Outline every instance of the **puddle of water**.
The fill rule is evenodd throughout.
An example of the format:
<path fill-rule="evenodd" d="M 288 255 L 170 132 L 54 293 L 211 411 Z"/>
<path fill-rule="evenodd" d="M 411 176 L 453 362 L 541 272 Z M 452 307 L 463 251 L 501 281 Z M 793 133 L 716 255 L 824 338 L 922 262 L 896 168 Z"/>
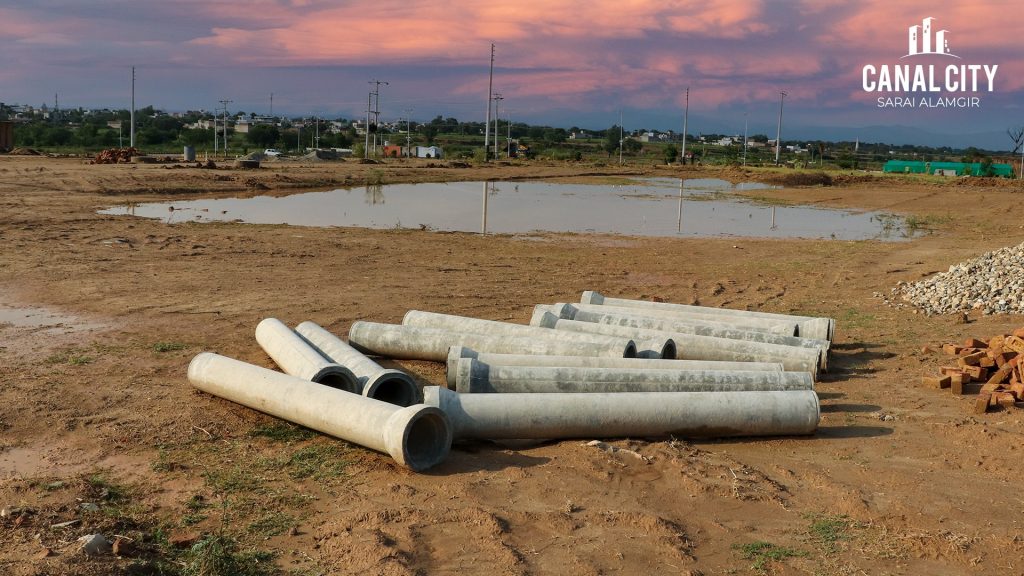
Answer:
<path fill-rule="evenodd" d="M 899 240 L 908 238 L 902 219 L 878 212 L 857 212 L 801 206 L 766 206 L 732 195 L 732 191 L 772 188 L 755 182 L 733 185 L 725 180 L 653 178 L 626 185 L 571 184 L 540 182 L 466 182 L 390 185 L 298 194 L 281 197 L 264 196 L 242 199 L 215 199 L 116 206 L 99 212 L 103 214 L 132 215 L 174 222 L 191 221 L 237 221 L 260 224 L 286 224 L 317 227 L 350 226 L 373 228 L 428 228 L 433 230 L 494 233 L 553 232 L 610 233 L 645 236 L 707 237 L 830 238 L 845 240 L 876 239 Z"/>
<path fill-rule="evenodd" d="M 0 328 L 11 326 L 19 328 L 48 329 L 71 331 L 90 328 L 96 326 L 84 322 L 80 319 L 73 316 L 61 314 L 44 308 L 24 307 L 11 307 L 0 304 Z"/>

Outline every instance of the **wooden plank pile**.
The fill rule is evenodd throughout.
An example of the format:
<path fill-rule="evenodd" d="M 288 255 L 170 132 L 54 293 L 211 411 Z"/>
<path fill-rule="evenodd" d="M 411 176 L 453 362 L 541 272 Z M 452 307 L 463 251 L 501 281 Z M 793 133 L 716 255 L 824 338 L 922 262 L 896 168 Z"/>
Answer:
<path fill-rule="evenodd" d="M 133 156 L 139 156 L 141 153 L 134 147 L 126 148 L 112 148 L 106 149 L 98 153 L 94 158 L 92 164 L 107 164 L 130 163 Z"/>
<path fill-rule="evenodd" d="M 997 407 L 1008 409 L 1017 406 L 1019 402 L 1024 402 L 1024 360 L 1024 328 L 1019 328 L 1011 334 L 998 335 L 986 340 L 971 338 L 960 344 L 947 343 L 942 346 L 942 352 L 955 358 L 957 364 L 940 367 L 940 375 L 936 377 L 925 376 L 921 382 L 926 386 L 941 389 L 949 388 L 954 395 L 978 394 L 973 412 L 981 414 Z"/>

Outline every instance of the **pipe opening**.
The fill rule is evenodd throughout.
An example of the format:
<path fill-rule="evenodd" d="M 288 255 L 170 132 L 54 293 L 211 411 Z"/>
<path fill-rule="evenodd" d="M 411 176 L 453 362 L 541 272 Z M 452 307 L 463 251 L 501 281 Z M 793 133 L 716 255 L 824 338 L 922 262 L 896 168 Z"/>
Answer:
<path fill-rule="evenodd" d="M 450 448 L 450 431 L 448 422 L 444 415 L 435 411 L 424 411 L 417 414 L 406 429 L 404 450 L 406 458 L 406 463 L 412 470 L 423 470 L 440 463 L 446 456 Z"/>
<path fill-rule="evenodd" d="M 630 341 L 627 345 L 624 352 L 623 357 L 626 358 L 637 358 L 637 348 L 634 342 Z"/>
<path fill-rule="evenodd" d="M 351 379 L 342 374 L 328 373 L 317 379 L 316 382 L 323 385 L 349 392 L 353 392 L 354 390 Z"/>
<path fill-rule="evenodd" d="M 367 396 L 390 404 L 405 407 L 418 403 L 418 391 L 415 385 L 411 385 L 409 381 L 402 378 L 393 377 L 379 380 L 374 383 L 374 387 Z"/>
<path fill-rule="evenodd" d="M 665 345 L 662 349 L 661 354 L 661 359 L 677 359 L 677 348 L 673 339 L 667 340 Z"/>

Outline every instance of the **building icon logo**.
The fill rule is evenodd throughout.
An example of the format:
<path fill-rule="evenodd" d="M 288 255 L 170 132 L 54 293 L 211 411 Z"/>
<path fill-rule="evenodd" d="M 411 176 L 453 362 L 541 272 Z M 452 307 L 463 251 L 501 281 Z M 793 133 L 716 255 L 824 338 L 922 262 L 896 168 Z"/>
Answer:
<path fill-rule="evenodd" d="M 913 25 L 908 28 L 908 53 L 901 58 L 920 55 L 940 55 L 961 58 L 950 52 L 947 36 L 948 30 L 942 30 L 932 33 L 932 25 L 935 18 L 931 17 L 925 17 L 920 25 Z"/>

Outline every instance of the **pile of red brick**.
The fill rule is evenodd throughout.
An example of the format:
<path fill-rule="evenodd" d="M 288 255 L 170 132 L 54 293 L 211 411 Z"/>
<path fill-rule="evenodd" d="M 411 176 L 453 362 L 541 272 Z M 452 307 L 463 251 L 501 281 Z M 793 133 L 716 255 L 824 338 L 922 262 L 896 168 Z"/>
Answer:
<path fill-rule="evenodd" d="M 950 388 L 955 395 L 978 394 L 974 409 L 975 413 L 984 413 L 995 407 L 1012 408 L 1019 402 L 1024 402 L 1024 361 L 1019 361 L 1024 354 L 1024 328 L 1019 328 L 1010 335 L 998 335 L 987 341 L 972 338 L 961 344 L 944 344 L 941 349 L 948 355 L 956 357 L 956 366 L 944 366 L 940 368 L 941 376 L 923 378 L 923 385 L 941 389 Z"/>
<path fill-rule="evenodd" d="M 102 151 L 95 156 L 93 160 L 93 164 L 106 164 L 127 163 L 131 162 L 131 157 L 140 155 L 140 151 L 133 147 L 127 148 L 111 148 Z"/>

